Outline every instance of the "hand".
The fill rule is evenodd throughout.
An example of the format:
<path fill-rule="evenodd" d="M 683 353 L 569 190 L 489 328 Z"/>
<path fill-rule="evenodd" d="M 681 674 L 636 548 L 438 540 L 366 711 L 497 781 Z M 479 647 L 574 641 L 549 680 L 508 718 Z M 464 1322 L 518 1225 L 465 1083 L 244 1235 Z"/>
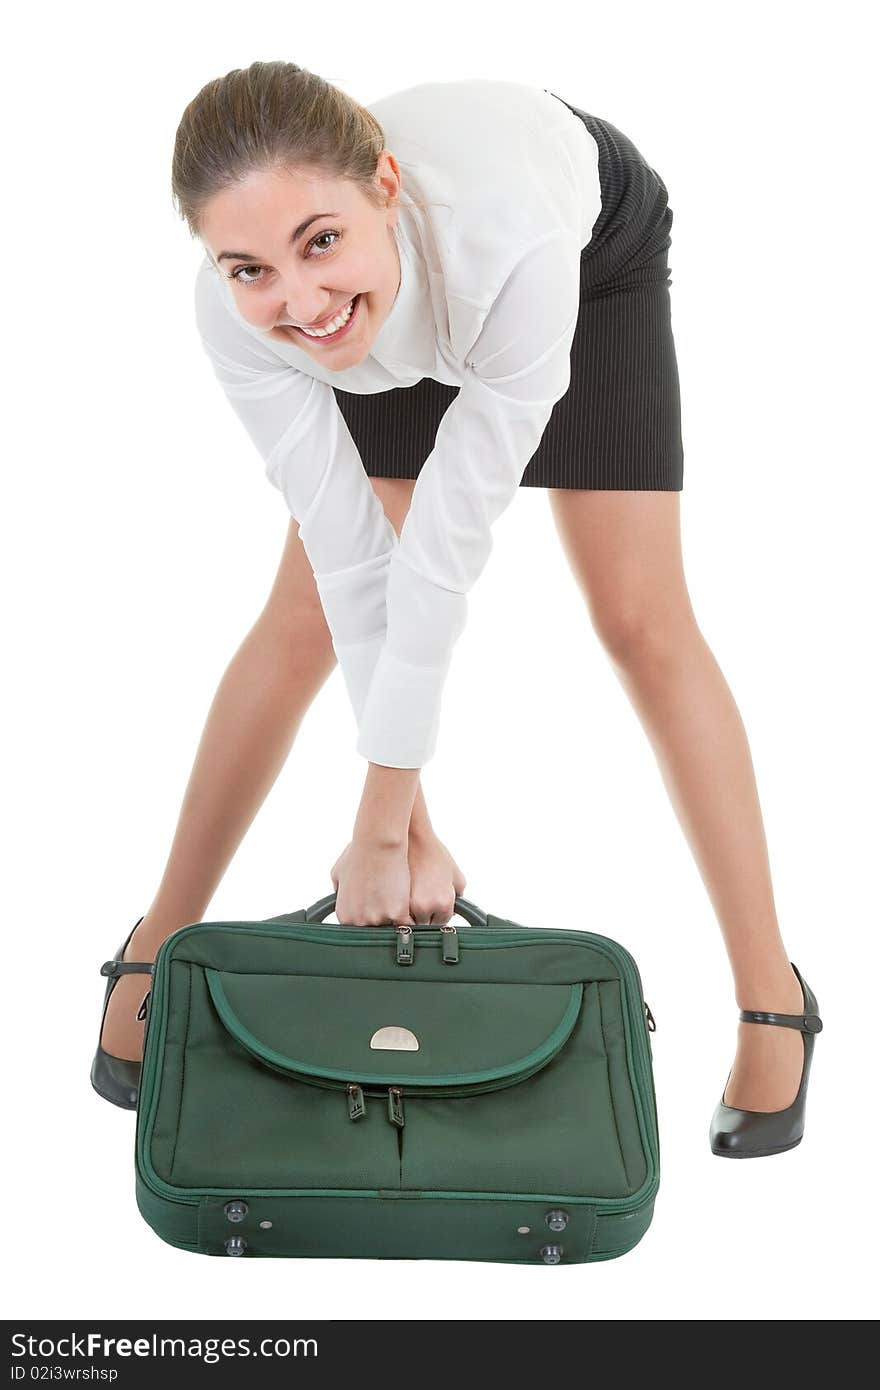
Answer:
<path fill-rule="evenodd" d="M 410 891 L 410 910 L 416 923 L 446 925 L 455 911 L 455 897 L 463 893 L 467 882 L 464 875 L 443 843 L 431 832 L 414 834 L 410 832 L 408 846 L 408 859 L 411 882 Z"/>
<path fill-rule="evenodd" d="M 358 925 L 415 925 L 409 909 L 411 885 L 406 848 L 403 844 L 388 846 L 353 838 L 331 869 L 331 878 L 337 895 L 335 911 L 338 921 Z"/>

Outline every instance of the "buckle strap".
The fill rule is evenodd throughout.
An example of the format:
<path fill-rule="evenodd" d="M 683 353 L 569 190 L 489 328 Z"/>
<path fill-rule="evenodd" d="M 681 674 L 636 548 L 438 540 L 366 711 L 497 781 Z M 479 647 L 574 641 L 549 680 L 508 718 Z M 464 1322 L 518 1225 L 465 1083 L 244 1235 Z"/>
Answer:
<path fill-rule="evenodd" d="M 111 977 L 131 973 L 142 973 L 153 974 L 155 970 L 155 963 L 121 961 L 115 960 L 106 961 L 100 968 L 100 976 Z"/>
<path fill-rule="evenodd" d="M 798 1015 L 741 1009 L 739 1018 L 743 1021 L 771 1024 L 795 1028 L 807 1033 L 817 1033 L 822 1031 L 823 1025 L 821 1018 L 816 1014 L 804 1014 Z"/>

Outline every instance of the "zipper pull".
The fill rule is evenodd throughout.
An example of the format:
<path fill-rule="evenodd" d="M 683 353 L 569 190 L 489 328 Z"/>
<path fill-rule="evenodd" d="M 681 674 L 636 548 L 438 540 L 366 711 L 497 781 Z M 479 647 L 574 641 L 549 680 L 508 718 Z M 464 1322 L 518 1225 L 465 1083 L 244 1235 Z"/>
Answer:
<path fill-rule="evenodd" d="M 412 927 L 404 925 L 400 925 L 397 930 L 397 964 L 402 965 L 412 965 L 414 957 L 414 941 Z"/>
<path fill-rule="evenodd" d="M 136 1017 L 137 1021 L 143 1021 L 146 1019 L 148 1010 L 148 1002 L 150 998 L 151 991 L 148 991 L 143 1000 L 137 1012 Z"/>
<path fill-rule="evenodd" d="M 645 1009 L 647 1027 L 649 1032 L 656 1032 L 656 1022 L 652 1013 L 646 1001 L 643 1001 Z"/>
<path fill-rule="evenodd" d="M 347 1087 L 349 1102 L 349 1113 L 351 1120 L 356 1121 L 364 1117 L 365 1113 L 365 1102 L 362 1088 L 359 1084 L 351 1083 Z"/>
<path fill-rule="evenodd" d="M 445 963 L 459 963 L 459 939 L 457 929 L 454 925 L 444 925 L 440 927 L 442 935 L 442 958 Z"/>
<path fill-rule="evenodd" d="M 402 1129 L 405 1125 L 403 1103 L 401 1088 L 396 1086 L 389 1087 L 388 1100 L 388 1117 L 391 1123 Z"/>

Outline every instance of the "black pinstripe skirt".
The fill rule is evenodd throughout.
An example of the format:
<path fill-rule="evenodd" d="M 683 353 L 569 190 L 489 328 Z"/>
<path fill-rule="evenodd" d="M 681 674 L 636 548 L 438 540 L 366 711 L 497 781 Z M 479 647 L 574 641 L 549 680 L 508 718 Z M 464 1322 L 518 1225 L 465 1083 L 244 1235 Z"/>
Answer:
<path fill-rule="evenodd" d="M 650 167 L 635 145 L 610 122 L 570 106 L 598 141 L 601 207 L 590 242 L 582 252 L 579 313 L 571 351 L 571 381 L 567 393 L 556 404 L 537 450 L 525 470 L 520 486 L 580 489 L 683 490 L 683 466 L 679 379 L 671 319 L 668 256 L 673 215 L 663 179 Z M 360 395 L 333 388 L 368 475 L 416 479 L 433 446 L 440 421 L 460 388 L 426 378 L 413 387 Z"/>

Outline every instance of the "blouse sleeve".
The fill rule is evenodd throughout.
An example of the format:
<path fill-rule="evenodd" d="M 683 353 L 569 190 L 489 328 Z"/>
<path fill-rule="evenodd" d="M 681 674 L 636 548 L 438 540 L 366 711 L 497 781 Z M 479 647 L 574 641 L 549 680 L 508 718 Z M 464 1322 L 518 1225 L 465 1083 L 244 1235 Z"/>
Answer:
<path fill-rule="evenodd" d="M 463 385 L 440 422 L 433 450 L 422 467 L 400 537 L 387 565 L 386 628 L 360 719 L 357 752 L 374 763 L 398 767 L 422 767 L 434 754 L 438 732 L 441 697 L 455 644 L 467 621 L 467 594 L 484 569 L 492 547 L 491 527 L 513 499 L 556 404 L 569 387 L 571 347 L 578 316 L 581 246 L 571 234 L 554 232 L 522 257 L 502 287 L 466 359 Z"/>
<path fill-rule="evenodd" d="M 195 294 L 197 326 L 205 352 L 233 409 L 263 459 L 268 480 L 281 491 L 296 522 L 311 567 L 356 720 L 360 721 L 369 682 L 386 635 L 386 588 L 391 559 L 398 546 L 398 537 L 368 477 L 330 385 L 292 367 L 238 323 L 223 300 L 218 271 L 207 260 L 199 270 Z"/>

